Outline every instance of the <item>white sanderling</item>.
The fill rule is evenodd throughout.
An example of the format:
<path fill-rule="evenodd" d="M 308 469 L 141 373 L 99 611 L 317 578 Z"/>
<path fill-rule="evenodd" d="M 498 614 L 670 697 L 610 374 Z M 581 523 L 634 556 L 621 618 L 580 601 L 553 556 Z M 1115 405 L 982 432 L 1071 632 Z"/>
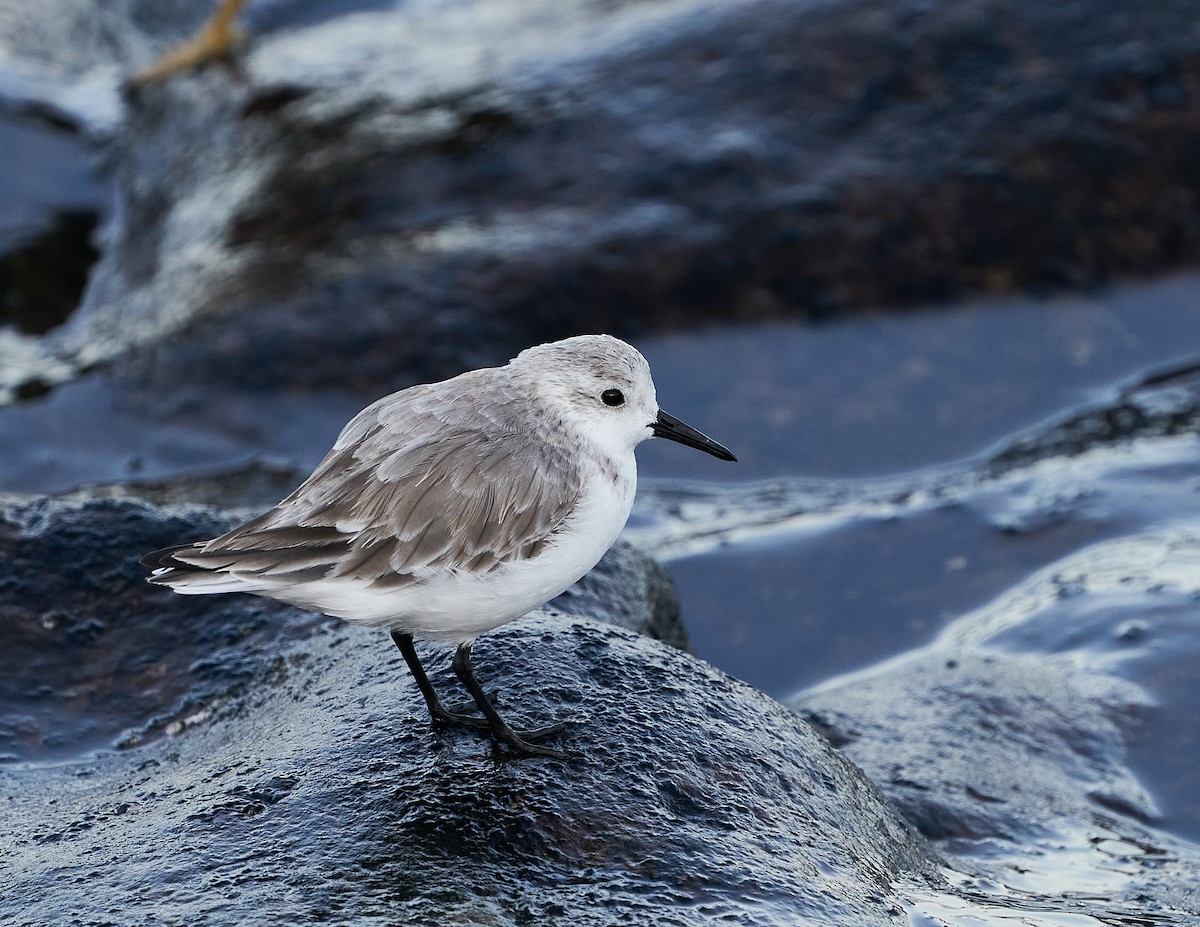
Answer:
<path fill-rule="evenodd" d="M 631 512 L 636 485 L 635 446 L 653 436 L 668 438 L 733 462 L 731 451 L 659 409 L 648 363 L 636 349 L 610 335 L 574 337 L 527 349 L 503 367 L 475 370 L 439 383 L 411 387 L 378 400 L 352 419 L 318 467 L 298 489 L 269 511 L 219 537 L 153 552 L 141 561 L 153 570 L 148 581 L 188 595 L 246 591 L 369 626 L 389 628 L 426 701 L 435 727 L 458 724 L 486 731 L 518 752 L 563 757 L 563 752 L 537 743 L 563 726 L 518 733 L 503 722 L 474 675 L 470 658 L 473 639 L 551 600 L 590 570 L 614 542 Z M 446 709 L 433 688 L 413 647 L 413 636 L 458 643 L 452 666 L 484 717 Z"/>

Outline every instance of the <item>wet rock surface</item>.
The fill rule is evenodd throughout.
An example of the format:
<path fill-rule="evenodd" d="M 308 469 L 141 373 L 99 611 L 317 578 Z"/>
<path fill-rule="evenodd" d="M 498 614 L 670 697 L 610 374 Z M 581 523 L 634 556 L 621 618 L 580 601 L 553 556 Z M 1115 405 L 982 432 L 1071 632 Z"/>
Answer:
<path fill-rule="evenodd" d="M 1180 648 L 1174 659 L 1187 664 L 1194 658 L 1195 566 L 1200 549 L 1195 526 L 1096 545 L 1050 566 L 980 610 L 956 619 L 930 646 L 799 694 L 789 703 L 866 771 L 917 828 L 946 852 L 956 870 L 998 881 L 1019 893 L 1010 899 L 1012 910 L 1078 912 L 1108 922 L 1200 923 L 1200 849 L 1157 828 L 1163 814 L 1135 771 L 1134 744 L 1154 722 L 1157 706 L 1146 685 L 1177 707 L 1180 699 L 1165 650 Z M 1160 730 L 1155 738 L 1162 749 L 1167 739 Z"/>
<path fill-rule="evenodd" d="M 1051 415 L 1034 409 L 1033 424 L 1013 433 L 1011 424 L 971 457 L 879 478 L 788 478 L 746 486 L 648 486 L 631 536 L 667 560 L 677 579 L 697 652 L 784 698 L 858 764 L 945 855 L 957 875 L 951 893 L 909 898 L 913 920 L 920 924 L 1200 923 L 1195 744 L 1196 613 L 1200 515 L 1197 425 L 1200 402 L 1190 337 L 1165 341 L 1156 363 L 1150 358 L 1078 390 Z M 974 362 L 975 344 L 914 320 L 915 329 L 964 354 L 972 388 L 984 397 L 1015 374 Z M 1069 328 L 1091 358 L 1105 349 L 1085 335 L 1095 329 L 1047 310 L 1040 320 L 1049 337 Z M 1019 328 L 987 343 L 1003 369 L 1015 351 L 1046 355 L 1044 343 L 1030 349 Z M 1099 311 L 1117 344 L 1135 344 L 1155 323 L 1127 327 Z M 845 336 L 890 353 L 898 341 L 874 339 L 882 326 L 867 325 Z M 955 400 L 957 366 L 931 395 L 950 406 Z M 890 362 L 901 370 L 931 355 L 900 351 Z M 731 575 L 741 584 L 734 608 L 719 599 Z M 903 428 L 928 433 L 911 405 Z M 861 393 L 900 379 L 886 370 Z M 1047 365 L 1042 376 L 1071 377 L 1065 365 Z M 697 367 L 698 347 L 675 361 Z M 1013 390 L 1045 389 L 1045 381 L 1021 382 Z M 790 654 L 796 665 L 782 666 L 778 653 Z M 812 687 L 795 695 L 797 678 Z M 829 413 L 818 400 L 813 418 Z M 831 350 L 829 337 L 811 351 Z"/>
<path fill-rule="evenodd" d="M 237 595 L 209 597 L 178 596 L 146 584 L 139 558 L 150 550 L 222 533 L 248 513 L 181 503 L 161 508 L 132 498 L 95 498 L 92 490 L 64 500 L 46 498 L 0 506 L 0 622 L 6 631 L 0 672 L 0 760 L 41 762 L 73 758 L 97 749 L 134 746 L 204 718 L 278 664 L 288 643 L 306 639 L 329 619 L 258 597 Z M 547 607 L 592 616 L 686 649 L 688 642 L 670 580 L 656 564 L 626 544 L 618 544 L 579 585 Z M 390 659 L 389 642 L 381 638 L 381 663 Z"/>
<path fill-rule="evenodd" d="M 1081 410 L 1049 428 L 1023 438 L 994 456 L 988 463 L 989 475 L 996 476 L 1046 460 L 1078 456 L 1098 448 L 1127 446 L 1136 441 L 1200 433 L 1200 367 L 1192 359 L 1180 364 L 1169 365 L 1146 375 L 1138 382 L 1122 389 L 1118 396 L 1093 408 Z"/>
<path fill-rule="evenodd" d="M 1147 694 L 1110 676 L 1091 678 L 1070 670 L 1062 659 L 948 651 L 907 662 L 904 673 L 881 674 L 846 689 L 800 697 L 793 704 L 838 747 L 866 768 L 908 818 L 930 839 L 968 841 L 999 838 L 1016 842 L 1061 825 L 1064 819 L 1083 818 L 1108 810 L 1145 824 L 1155 817 L 1154 804 L 1123 761 L 1122 738 L 1149 707 Z"/>
<path fill-rule="evenodd" d="M 47 499 L 5 506 L 0 521 L 0 545 L 5 565 L 0 605 L 6 640 L 2 658 L 3 715 L 0 719 L 0 738 L 5 759 L 42 761 L 76 757 L 91 750 L 132 745 L 159 735 L 254 680 L 287 641 L 307 636 L 320 619 L 263 599 L 240 598 L 168 601 L 145 583 L 145 571 L 137 562 L 143 553 L 191 537 L 213 536 L 227 529 L 232 519 L 220 512 L 191 509 L 169 514 L 137 502 L 109 500 L 71 504 Z"/>
<path fill-rule="evenodd" d="M 160 511 L 144 503 L 113 499 L 70 505 L 47 500 L 6 510 L 4 626 L 27 629 L 4 650 L 6 686 L 37 675 L 45 688 L 34 695 L 93 719 L 125 710 L 132 727 L 147 703 L 177 706 L 185 689 L 190 713 L 157 729 L 169 735 L 133 750 L 93 753 L 63 764 L 0 767 L 5 813 L 0 910 L 6 923 L 46 925 L 94 915 L 112 924 L 141 924 L 149 917 L 218 922 L 338 922 L 345 914 L 433 923 L 456 917 L 493 922 L 707 924 L 734 917 L 741 923 L 889 924 L 899 921 L 893 881 L 933 879 L 936 859 L 861 773 L 781 705 L 667 645 L 579 616 L 637 613 L 636 602 L 609 604 L 613 584 L 604 578 L 535 617 L 479 641 L 476 668 L 506 714 L 526 726 L 566 720 L 568 761 L 512 760 L 474 732 L 431 733 L 424 706 L 387 639 L 241 596 L 179 598 L 142 584 L 135 553 L 219 525 L 212 512 Z M 652 571 L 625 547 L 610 561 L 632 576 L 626 598 L 667 595 L 661 580 L 637 582 Z M 446 653 L 426 652 L 435 686 L 452 691 Z M 21 693 L 5 692 L 5 709 L 33 714 Z M 71 731 L 59 716 L 48 725 L 60 737 Z M 62 573 L 49 577 L 45 563 L 62 563 Z"/>

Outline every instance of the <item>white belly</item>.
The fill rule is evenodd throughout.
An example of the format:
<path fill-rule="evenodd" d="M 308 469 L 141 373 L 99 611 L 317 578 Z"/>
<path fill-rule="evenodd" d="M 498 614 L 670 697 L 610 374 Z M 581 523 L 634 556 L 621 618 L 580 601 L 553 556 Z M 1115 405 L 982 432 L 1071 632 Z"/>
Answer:
<path fill-rule="evenodd" d="M 636 483 L 631 454 L 631 472 L 614 482 L 599 474 L 587 482 L 581 501 L 554 540 L 533 559 L 511 563 L 487 574 L 470 574 L 464 571 L 442 571 L 412 585 L 383 589 L 344 578 L 311 582 L 283 589 L 261 590 L 263 594 L 360 624 L 404 630 L 420 637 L 463 642 L 525 614 L 553 598 L 586 574 L 613 544 L 629 517 Z"/>

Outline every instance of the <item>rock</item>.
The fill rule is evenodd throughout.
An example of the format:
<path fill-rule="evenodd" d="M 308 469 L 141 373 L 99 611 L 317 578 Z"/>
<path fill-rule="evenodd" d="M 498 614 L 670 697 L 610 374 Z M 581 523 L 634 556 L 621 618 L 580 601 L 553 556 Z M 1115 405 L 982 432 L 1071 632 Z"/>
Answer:
<path fill-rule="evenodd" d="M 798 697 L 794 706 L 840 749 L 862 766 L 921 832 L 932 839 L 982 840 L 990 837 L 1023 842 L 1066 819 L 1086 819 L 1099 805 L 1148 823 L 1156 814 L 1154 803 L 1125 765 L 1122 733 L 1147 706 L 1147 697 L 1138 687 L 1109 676 L 1088 677 L 1068 669 L 1069 659 L 1030 655 L 1008 656 L 970 651 L 938 650 L 906 662 L 903 671 L 856 679 L 849 687 Z"/>
<path fill-rule="evenodd" d="M 62 923 L 74 915 L 133 925 L 150 915 L 215 924 L 244 922 L 268 910 L 281 921 L 338 921 L 346 915 L 416 922 L 705 924 L 734 920 L 743 924 L 896 924 L 893 882 L 929 873 L 933 860 L 860 774 L 801 722 L 760 694 L 661 644 L 604 625 L 543 619 L 489 638 L 479 649 L 479 673 L 501 686 L 507 712 L 529 723 L 549 717 L 568 718 L 571 761 L 501 761 L 481 738 L 468 732 L 431 737 L 419 697 L 380 661 L 379 641 L 356 634 L 324 634 L 305 645 L 309 657 L 251 693 L 238 713 L 137 752 L 58 769 L 3 774 L 10 821 L 0 839 L 10 873 L 0 910 L 13 925 Z M 51 810 L 28 798 L 32 791 L 59 796 Z"/>
<path fill-rule="evenodd" d="M 213 536 L 229 527 L 230 516 L 218 511 L 180 507 L 168 512 L 131 500 L 74 501 L 42 500 L 4 505 L 0 513 L 0 618 L 6 643 L 0 650 L 0 752 L 8 760 L 43 761 L 75 757 L 90 750 L 143 742 L 237 692 L 269 667 L 284 642 L 307 636 L 320 619 L 266 600 L 239 596 L 172 600 L 145 583 L 145 571 L 137 561 L 145 552 L 193 537 Z"/>
<path fill-rule="evenodd" d="M 1095 918 L 1103 923 L 1135 923 L 1162 918 L 1174 924 L 1200 924 L 1200 848 L 1157 828 L 1158 808 L 1129 765 L 1126 739 L 1151 708 L 1145 690 L 1116 676 L 1080 670 L 1078 655 L 1048 656 L 936 647 L 895 659 L 885 666 L 802 693 L 789 703 L 864 771 L 923 834 L 933 840 L 954 871 L 975 877 L 957 882 L 984 923 L 989 909 L 1010 919 L 1023 910 L 1033 923 L 1050 923 L 1055 915 Z M 946 914 L 963 911 L 964 898 L 957 892 L 944 896 Z M 933 916 L 936 905 L 914 908 Z"/>
<path fill-rule="evenodd" d="M 0 620 L 7 632 L 0 654 L 0 759 L 41 760 L 71 757 L 91 749 L 139 744 L 240 693 L 250 681 L 277 663 L 276 653 L 288 643 L 308 637 L 328 619 L 266 599 L 241 595 L 206 597 L 179 596 L 146 584 L 139 557 L 151 550 L 192 539 L 216 536 L 251 513 L 177 503 L 156 508 L 132 497 L 105 498 L 112 489 L 77 493 L 67 498 L 12 502 L 0 508 Z M 586 578 L 550 606 L 557 612 L 592 616 L 686 649 L 687 637 L 670 580 L 659 566 L 626 543 L 618 543 Z M 182 481 L 173 494 L 178 497 L 181 487 L 211 492 L 216 481 Z M 389 642 L 382 638 L 380 662 L 392 660 Z M 161 483 L 151 491 L 167 494 Z"/>
<path fill-rule="evenodd" d="M 689 653 L 693 652 L 690 644 L 673 581 L 658 563 L 627 542 L 619 541 L 605 555 L 598 567 L 549 604 L 550 609 L 560 609 L 569 614 L 581 614 L 599 617 L 619 627 L 640 633 Z"/>
<path fill-rule="evenodd" d="M 274 14 L 236 75 L 214 69 L 149 88 L 133 100 L 115 146 L 120 201 L 104 257 L 78 317 L 46 345 L 48 355 L 74 369 L 137 353 L 142 374 L 157 386 L 225 380 L 253 388 L 349 387 L 372 393 L 507 358 L 520 346 L 588 329 L 624 334 L 703 321 L 805 315 L 1039 286 L 1078 286 L 1191 261 L 1197 249 L 1191 150 L 1200 119 L 1200 40 L 1189 0 L 1162 2 L 1136 16 L 1097 0 L 1044 4 L 991 0 L 916 4 L 903 0 L 713 2 L 709 0 L 614 4 L 575 0 L 544 7 L 489 0 L 465 15 L 455 7 L 398 5 L 322 19 L 306 4 Z M 111 12 L 132 58 L 185 26 L 174 4 L 148 27 L 132 1 Z"/>
<path fill-rule="evenodd" d="M 984 473 L 986 477 L 1001 476 L 1011 471 L 1030 467 L 1043 460 L 1074 457 L 1098 448 L 1127 445 L 1134 441 L 1181 435 L 1193 435 L 1200 431 L 1200 370 L 1195 363 L 1184 363 L 1149 374 L 1139 382 L 1123 389 L 1105 402 L 1083 410 L 1032 434 L 1019 438 L 988 461 Z"/>
<path fill-rule="evenodd" d="M 131 498 L 142 499 L 160 507 L 175 505 L 196 505 L 225 509 L 263 510 L 274 505 L 299 485 L 308 474 L 294 467 L 257 460 L 252 460 L 244 464 L 214 471 L 184 474 L 167 479 L 130 480 L 118 483 L 88 485 L 78 492 L 58 497 L 81 501 L 103 498 Z"/>
<path fill-rule="evenodd" d="M 148 677 L 194 693 L 197 676 L 210 696 L 153 742 L 115 752 L 101 750 L 49 765 L 0 767 L 5 824 L 0 830 L 0 919 L 12 925 L 141 924 L 147 919 L 228 924 L 269 917 L 290 923 L 379 918 L 395 922 L 711 924 L 895 924 L 900 885 L 934 885 L 936 858 L 860 773 L 803 722 L 770 699 L 670 646 L 584 617 L 606 612 L 604 579 L 542 613 L 479 640 L 476 669 L 508 717 L 524 725 L 566 720 L 568 761 L 511 759 L 474 732 L 431 733 L 422 701 L 385 636 L 272 608 L 251 596 L 177 597 L 142 583 L 133 556 L 151 546 L 220 527 L 211 511 L 108 499 L 83 503 L 46 500 L 6 509 L 3 538 L 5 628 L 27 627 L 4 647 L 4 679 L 41 654 L 45 702 L 68 690 L 82 699 L 103 688 L 144 693 Z M 435 686 L 451 691 L 445 655 L 428 660 Z M 661 580 L 634 584 L 646 588 L 665 596 Z M 637 558 L 626 548 L 614 560 L 627 566 Z"/>
<path fill-rule="evenodd" d="M 1194 523 L 1093 545 L 1044 568 L 991 603 L 954 621 L 929 645 L 797 695 L 789 704 L 815 725 L 871 778 L 923 834 L 936 842 L 956 871 L 979 876 L 978 897 L 1033 912 L 1087 915 L 1108 923 L 1136 923 L 1143 919 L 1200 923 L 1200 847 L 1160 829 L 1160 810 L 1131 763 L 1131 745 L 1144 737 L 1156 700 L 1138 681 L 1151 672 L 1156 692 L 1179 713 L 1188 702 L 1196 648 L 1194 622 L 1200 533 Z M 1194 768 L 1184 754 L 1180 772 L 1194 793 Z M 1177 765 L 1164 758 L 1155 767 Z"/>
<path fill-rule="evenodd" d="M 78 306 L 91 267 L 99 255 L 91 240 L 109 190 L 93 176 L 94 153 L 85 142 L 61 126 L 40 125 L 28 119 L 12 118 L 0 103 L 0 150 L 6 153 L 0 179 L 0 380 L 12 387 L 15 399 L 32 399 L 46 390 L 54 379 L 72 375 L 71 364 L 58 368 L 44 356 L 42 336 L 67 320 Z"/>

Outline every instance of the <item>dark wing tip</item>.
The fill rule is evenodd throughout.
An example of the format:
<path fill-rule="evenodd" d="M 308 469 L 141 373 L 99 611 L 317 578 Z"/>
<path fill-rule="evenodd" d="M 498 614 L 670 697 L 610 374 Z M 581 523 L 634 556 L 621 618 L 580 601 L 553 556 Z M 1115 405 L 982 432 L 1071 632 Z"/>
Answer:
<path fill-rule="evenodd" d="M 148 569 L 155 569 L 165 565 L 162 560 L 179 548 L 166 548 L 149 552 L 139 559 L 139 564 Z"/>
<path fill-rule="evenodd" d="M 184 568 L 196 569 L 195 567 L 176 559 L 175 554 L 183 550 L 194 549 L 197 545 L 196 541 L 186 544 L 178 545 L 153 551 L 140 558 L 139 563 L 144 567 L 151 570 L 163 568 Z"/>

